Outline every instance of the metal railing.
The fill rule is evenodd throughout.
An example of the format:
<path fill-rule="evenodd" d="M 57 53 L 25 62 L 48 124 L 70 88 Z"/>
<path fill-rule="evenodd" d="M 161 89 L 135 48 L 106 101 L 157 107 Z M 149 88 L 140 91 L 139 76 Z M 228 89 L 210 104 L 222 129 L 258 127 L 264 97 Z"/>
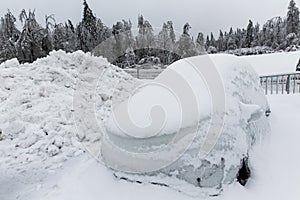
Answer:
<path fill-rule="evenodd" d="M 126 72 L 132 76 L 139 79 L 147 79 L 149 80 L 154 79 L 162 73 L 164 69 L 144 69 L 137 68 L 133 69 L 125 69 L 125 73 Z"/>
<path fill-rule="evenodd" d="M 279 94 L 291 94 L 300 93 L 300 72 L 296 73 L 280 74 L 272 75 L 260 76 L 260 83 L 266 95 Z M 137 68 L 133 69 L 125 69 L 125 71 L 134 77 L 140 79 L 155 79 L 159 74 L 163 72 L 164 69 L 146 69 Z"/>
<path fill-rule="evenodd" d="M 291 94 L 300 93 L 300 72 L 298 73 L 281 74 L 273 75 L 261 76 L 260 79 L 260 83 L 266 95 L 279 94 Z"/>

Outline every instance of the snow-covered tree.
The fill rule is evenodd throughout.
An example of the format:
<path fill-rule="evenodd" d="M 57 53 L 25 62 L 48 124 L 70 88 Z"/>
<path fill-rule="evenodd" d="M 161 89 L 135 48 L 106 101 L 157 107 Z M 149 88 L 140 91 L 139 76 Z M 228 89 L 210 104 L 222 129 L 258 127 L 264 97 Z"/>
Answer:
<path fill-rule="evenodd" d="M 173 43 L 171 38 L 170 35 L 169 29 L 166 23 L 163 23 L 163 25 L 162 29 L 159 33 L 157 37 L 157 45 L 156 43 L 157 48 L 164 50 L 171 50 L 172 46 L 173 48 Z"/>
<path fill-rule="evenodd" d="M 199 32 L 196 40 L 196 43 L 200 45 L 201 46 L 205 46 L 204 36 L 202 32 Z"/>
<path fill-rule="evenodd" d="M 260 45 L 260 25 L 257 23 L 254 28 L 253 37 L 252 47 L 255 47 Z"/>
<path fill-rule="evenodd" d="M 235 42 L 235 40 L 233 36 L 234 35 L 230 36 L 229 37 L 229 38 L 227 42 L 227 50 L 233 50 L 237 48 L 237 46 Z"/>
<path fill-rule="evenodd" d="M 285 49 L 292 49 L 294 45 L 295 47 L 297 44 L 297 47 L 300 43 L 299 39 L 295 33 L 291 33 L 286 36 L 286 40 L 287 46 L 286 44 L 287 48 Z"/>
<path fill-rule="evenodd" d="M 77 42 L 76 34 L 74 26 L 71 21 L 72 20 L 68 20 L 67 24 L 66 22 L 65 25 L 65 37 L 66 39 L 65 43 L 64 48 L 66 52 L 74 52 L 76 50 L 76 46 Z"/>
<path fill-rule="evenodd" d="M 1 18 L 0 27 L 0 62 L 16 57 L 16 43 L 19 37 L 20 33 L 20 32 L 16 27 L 15 23 L 16 19 L 10 11 L 8 10 L 7 14 L 5 14 L 5 16 Z"/>
<path fill-rule="evenodd" d="M 212 32 L 211 31 L 210 38 L 210 44 L 211 46 L 216 47 L 217 45 L 216 46 L 216 41 Z"/>
<path fill-rule="evenodd" d="M 210 39 L 208 34 L 206 38 L 205 45 L 205 46 L 207 50 L 210 46 Z"/>
<path fill-rule="evenodd" d="M 286 29 L 287 35 L 291 33 L 295 33 L 297 36 L 299 33 L 299 27 L 300 23 L 299 18 L 299 10 L 297 6 L 296 8 L 296 4 L 294 0 L 291 0 L 289 4 L 287 16 L 287 24 Z"/>
<path fill-rule="evenodd" d="M 285 33 L 284 28 L 285 26 L 281 17 L 276 17 L 267 21 L 263 26 L 263 28 L 260 34 L 260 45 L 271 47 L 274 49 L 283 48 L 284 44 Z"/>
<path fill-rule="evenodd" d="M 23 9 L 19 17 L 21 22 L 23 23 L 23 28 L 19 38 L 17 42 L 17 56 L 20 62 L 32 62 L 36 60 L 38 58 L 42 57 L 46 55 L 46 53 L 43 49 L 43 39 L 45 35 L 45 29 L 44 29 L 40 26 L 36 20 L 34 11 L 29 11 L 28 13 L 24 10 Z"/>
<path fill-rule="evenodd" d="M 247 32 L 246 39 L 245 43 L 246 41 L 246 47 L 250 48 L 252 45 L 252 44 L 254 37 L 254 30 L 253 23 L 250 19 L 247 27 Z"/>
<path fill-rule="evenodd" d="M 191 37 L 190 36 L 189 31 L 191 27 L 188 23 L 186 23 L 183 28 L 183 33 L 180 37 L 179 41 L 177 41 L 175 49 L 175 53 L 176 51 L 177 55 L 179 55 L 184 58 L 193 56 L 198 55 L 198 53 L 196 49 L 195 45 Z"/>
<path fill-rule="evenodd" d="M 167 23 L 167 27 L 168 27 L 171 40 L 173 45 L 175 44 L 176 40 L 176 36 L 173 26 L 173 22 L 172 21 L 168 21 Z"/>
<path fill-rule="evenodd" d="M 121 56 L 126 49 L 127 48 L 125 42 L 126 38 L 125 38 L 123 33 L 125 32 L 124 28 L 124 24 L 121 22 L 117 22 L 112 28 L 112 34 L 113 34 L 116 41 L 116 45 L 114 51 L 115 49 L 115 55 L 116 53 L 117 57 Z"/>
<path fill-rule="evenodd" d="M 204 54 L 206 52 L 205 45 L 204 34 L 201 32 L 199 32 L 196 40 L 196 49 L 198 52 L 198 54 Z"/>
<path fill-rule="evenodd" d="M 53 46 L 55 50 L 65 50 L 65 46 L 67 41 L 66 31 L 65 27 L 61 22 L 60 24 L 56 24 L 54 27 L 53 36 Z"/>
<path fill-rule="evenodd" d="M 45 19 L 45 23 L 46 25 L 45 32 L 44 36 L 42 40 L 42 49 L 46 52 L 44 53 L 49 54 L 49 52 L 53 50 L 52 39 L 51 29 L 54 27 L 55 21 L 54 16 L 52 15 L 47 16 L 46 14 Z"/>
<path fill-rule="evenodd" d="M 233 50 L 237 48 L 236 41 L 235 36 L 236 38 L 236 35 L 233 30 L 233 28 L 230 28 L 230 30 L 227 37 L 227 50 Z"/>
<path fill-rule="evenodd" d="M 237 47 L 238 48 L 242 48 L 243 42 L 244 41 L 243 34 L 242 30 L 239 28 L 237 28 L 237 29 L 234 35 L 235 35 L 234 40 L 235 38 L 235 43 Z"/>
<path fill-rule="evenodd" d="M 0 29 L 1 33 L 1 37 L 14 41 L 18 41 L 17 40 L 20 34 L 20 32 L 16 27 L 15 22 L 16 24 L 16 19 L 12 13 L 11 13 L 9 9 L 6 15 L 5 13 L 5 16 L 1 18 L 1 24 Z"/>
<path fill-rule="evenodd" d="M 167 60 L 168 55 L 171 50 L 172 52 L 173 46 L 172 39 L 171 39 L 168 27 L 166 23 L 163 23 L 162 30 L 159 32 L 157 36 L 155 48 L 159 50 L 157 51 L 160 53 L 159 57 L 161 57 L 163 61 Z"/>
<path fill-rule="evenodd" d="M 216 53 L 218 52 L 217 45 L 218 47 L 217 42 L 218 41 L 216 41 L 212 32 L 211 31 L 210 35 L 211 36 L 207 35 L 206 44 L 205 42 L 205 47 L 207 51 L 207 53 Z"/>
<path fill-rule="evenodd" d="M 241 28 L 241 39 L 242 37 L 241 41 L 240 48 L 247 48 L 247 41 L 246 43 L 247 39 L 246 41 L 247 37 L 247 30 L 243 28 L 242 30 Z"/>
<path fill-rule="evenodd" d="M 191 28 L 188 22 L 183 27 L 183 32 L 177 41 L 172 21 L 164 22 L 161 30 L 156 36 L 149 21 L 145 20 L 142 15 L 138 17 L 138 36 L 134 37 L 131 30 L 132 26 L 130 21 L 123 20 L 115 23 L 112 28 L 108 27 L 94 14 L 85 0 L 83 0 L 83 18 L 75 27 L 70 20 L 65 23 L 60 24 L 56 24 L 53 16 L 46 16 L 46 26 L 42 28 L 36 20 L 34 12 L 22 10 L 20 17 L 23 26 L 20 32 L 16 27 L 16 19 L 10 11 L 0 19 L 0 62 L 16 57 L 22 62 L 32 62 L 38 58 L 46 55 L 53 49 L 60 49 L 70 52 L 77 50 L 82 50 L 86 52 L 93 51 L 95 47 L 105 41 L 106 47 L 101 50 L 98 47 L 97 52 L 106 52 L 103 55 L 111 61 L 115 61 L 117 55 L 121 55 L 120 62 L 127 62 L 128 58 L 132 62 L 150 56 L 158 56 L 162 62 L 168 64 L 178 59 L 178 57 L 173 51 L 185 57 L 201 54 L 206 50 L 210 53 L 222 52 L 226 51 L 232 53 L 233 51 L 240 55 L 242 51 L 247 54 L 277 50 L 284 50 L 297 49 L 300 44 L 300 27 L 299 10 L 296 5 L 295 0 L 290 0 L 286 18 L 276 17 L 271 19 L 261 26 L 257 23 L 255 27 L 250 19 L 247 28 L 238 28 L 234 31 L 231 27 L 229 32 L 220 30 L 218 39 L 217 40 L 211 32 L 204 41 L 203 33 L 199 33 L 195 43 L 190 31 Z M 164 48 L 168 51 L 159 51 Z M 247 48 L 246 50 L 238 50 L 242 48 Z"/>
<path fill-rule="evenodd" d="M 97 45 L 101 43 L 112 36 L 112 30 L 105 25 L 100 19 L 97 19 L 96 29 L 97 35 Z M 126 27 L 125 28 L 126 30 Z"/>
<path fill-rule="evenodd" d="M 94 49 L 97 44 L 97 20 L 92 11 L 85 0 L 83 2 L 84 10 L 83 14 L 83 18 L 81 22 L 78 26 L 78 32 L 79 48 L 85 52 L 92 51 L 90 50 Z"/>
<path fill-rule="evenodd" d="M 149 21 L 145 20 L 143 16 L 141 15 L 139 16 L 138 17 L 138 35 L 136 38 L 136 43 L 139 54 L 138 52 L 137 56 L 141 59 L 149 56 L 155 47 L 155 37 L 153 31 L 153 29 Z"/>
<path fill-rule="evenodd" d="M 217 43 L 217 48 L 219 52 L 221 52 L 225 50 L 226 48 L 226 46 L 224 42 L 224 35 L 222 31 L 223 30 L 220 30 L 219 35 L 219 37 Z"/>
<path fill-rule="evenodd" d="M 127 52 L 131 52 L 129 51 L 134 48 L 134 40 L 133 35 L 131 30 L 132 26 L 132 24 L 130 20 L 129 21 L 123 20 L 122 22 L 120 21 L 115 24 L 112 29 L 112 33 L 114 36 L 116 43 L 114 50 L 115 53 L 118 57 L 123 55 Z"/>
<path fill-rule="evenodd" d="M 158 34 L 156 38 L 156 42 L 155 47 L 157 50 L 157 55 L 164 64 L 170 64 L 174 59 L 174 51 L 176 39 L 176 36 L 174 31 L 173 24 L 171 21 L 167 21 L 169 22 L 163 23 L 162 29 Z"/>
<path fill-rule="evenodd" d="M 189 32 L 191 28 L 192 27 L 188 24 L 190 23 L 186 23 L 183 28 L 183 34 L 184 34 L 188 36 L 190 36 L 189 33 Z"/>
<path fill-rule="evenodd" d="M 154 36 L 153 29 L 149 21 L 145 20 L 144 19 L 142 15 L 141 14 L 138 18 L 138 30 L 139 28 L 137 39 L 136 37 L 137 43 L 137 45 L 139 49 L 148 49 L 154 46 L 154 42 L 155 42 Z"/>
<path fill-rule="evenodd" d="M 130 49 L 135 48 L 135 42 L 134 37 L 132 31 L 132 24 L 131 20 L 125 21 L 127 20 L 122 20 L 124 25 L 124 31 L 126 32 L 124 32 L 126 39 L 125 41 L 126 45 L 126 49 Z"/>
<path fill-rule="evenodd" d="M 285 32 L 284 30 L 285 26 L 283 21 L 281 17 L 277 17 L 274 23 L 274 37 L 273 41 L 272 48 L 277 50 L 280 49 L 284 49 L 284 47 L 286 44 L 284 42 Z"/>

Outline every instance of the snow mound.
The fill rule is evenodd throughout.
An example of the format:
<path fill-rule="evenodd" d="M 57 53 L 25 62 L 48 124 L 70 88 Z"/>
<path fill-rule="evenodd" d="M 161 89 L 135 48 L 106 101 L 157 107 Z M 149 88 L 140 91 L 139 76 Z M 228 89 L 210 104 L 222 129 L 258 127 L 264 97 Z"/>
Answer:
<path fill-rule="evenodd" d="M 278 74 L 291 73 L 295 73 L 296 71 L 296 67 L 300 58 L 300 51 L 296 51 L 298 52 L 289 52 L 277 53 L 265 55 L 247 56 L 243 56 L 243 58 L 251 64 L 255 70 L 260 76 L 267 75 Z"/>
<path fill-rule="evenodd" d="M 107 119 L 105 114 L 110 108 L 110 98 L 113 93 L 119 94 L 119 97 L 126 96 L 126 91 L 114 88 L 114 84 L 119 81 L 134 85 L 136 81 L 132 77 L 111 64 L 105 59 L 101 57 L 97 58 L 79 51 L 71 54 L 60 51 L 50 53 L 50 56 L 38 60 L 32 64 L 19 64 L 15 58 L 0 65 L 0 80 L 2 84 L 0 86 L 0 128 L 2 133 L 0 135 L 0 167 L 6 169 L 19 168 L 23 165 L 35 162 L 44 162 L 43 168 L 52 168 L 59 167 L 61 163 L 71 157 L 78 156 L 86 150 L 82 144 L 90 145 L 100 140 L 101 136 L 98 129 L 90 125 L 88 119 L 82 119 L 81 126 L 85 127 L 88 132 L 81 133 L 76 130 L 73 103 L 73 95 L 79 82 L 84 86 L 88 85 L 90 78 L 98 75 L 93 73 L 93 68 L 97 68 L 103 71 L 103 73 L 97 89 L 97 114 L 100 124 Z M 81 94 L 84 100 L 81 104 L 84 110 L 88 105 L 84 102 L 90 100 L 90 96 L 84 96 L 89 93 L 88 88 L 80 88 L 87 91 Z"/>
<path fill-rule="evenodd" d="M 155 181 L 157 176 L 165 176 L 161 183 L 171 186 L 178 187 L 178 180 L 187 182 L 204 192 L 215 194 L 225 185 L 234 182 L 241 167 L 241 161 L 247 158 L 254 144 L 259 143 L 264 136 L 271 131 L 265 113 L 269 108 L 267 100 L 260 86 L 258 76 L 252 68 L 244 59 L 228 55 L 205 55 L 184 59 L 177 62 L 168 67 L 165 71 L 152 82 L 137 90 L 131 97 L 115 107 L 107 123 L 108 138 L 109 142 L 104 142 L 102 146 L 102 155 L 106 164 L 116 170 L 119 177 L 125 177 L 129 180 L 133 180 L 149 182 L 149 178 L 137 175 L 129 175 L 133 173 L 141 173 L 141 169 Z M 170 143 L 170 137 L 174 137 L 179 143 Z M 170 91 L 174 91 L 179 99 L 179 106 L 178 101 Z M 214 76 L 203 77 L 211 72 L 215 72 Z M 218 134 L 216 127 L 221 127 L 221 135 Z M 222 82 L 223 86 L 218 88 L 218 79 Z M 185 144 L 187 148 L 180 152 L 181 146 Z M 222 93 L 224 89 L 224 101 L 218 93 Z M 224 116 L 224 121 L 220 120 L 214 121 L 214 117 L 220 119 Z M 210 136 L 210 126 L 214 130 Z M 225 103 L 222 111 L 221 103 Z M 159 85 L 161 90 L 155 90 Z M 161 129 L 155 127 L 163 125 Z M 160 111 L 157 106 L 163 107 Z M 212 193 L 211 189 L 217 190 Z M 193 138 L 192 143 L 189 138 Z M 185 188 L 182 184 L 180 188 Z M 130 114 L 125 115 L 126 111 Z M 174 178 L 171 182 L 170 177 Z M 125 119 L 126 123 L 122 123 Z"/>

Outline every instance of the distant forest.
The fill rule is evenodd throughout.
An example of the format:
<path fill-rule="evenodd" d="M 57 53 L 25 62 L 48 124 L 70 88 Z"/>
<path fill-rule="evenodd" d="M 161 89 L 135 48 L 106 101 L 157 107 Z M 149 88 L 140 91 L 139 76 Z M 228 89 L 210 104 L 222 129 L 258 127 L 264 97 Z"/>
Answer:
<path fill-rule="evenodd" d="M 238 55 L 248 55 L 270 53 L 277 51 L 294 51 L 300 49 L 300 27 L 299 10 L 294 0 L 290 0 L 288 8 L 287 15 L 283 17 L 276 17 L 269 20 L 263 25 L 255 24 L 250 19 L 248 25 L 244 28 L 231 29 L 227 32 L 221 30 L 217 37 L 212 33 L 205 37 L 201 31 L 195 39 L 189 33 L 191 27 L 189 23 L 184 24 L 181 35 L 176 37 L 172 21 L 165 22 L 158 34 L 155 34 L 152 26 L 142 15 L 138 16 L 138 32 L 136 37 L 132 32 L 133 27 L 130 20 L 124 20 L 116 22 L 112 27 L 108 27 L 98 18 L 95 15 L 85 0 L 83 2 L 83 17 L 81 21 L 75 25 L 69 20 L 64 23 L 56 23 L 53 15 L 45 16 L 45 28 L 37 22 L 34 11 L 22 10 L 18 18 L 22 24 L 22 28 L 20 31 L 16 25 L 17 18 L 9 11 L 1 18 L 0 27 L 0 63 L 13 58 L 17 58 L 20 63 L 32 62 L 39 58 L 46 56 L 53 50 L 63 50 L 67 52 L 73 52 L 79 50 L 86 52 L 91 52 L 95 55 L 102 55 L 112 62 L 122 67 L 131 67 L 150 58 L 155 62 L 167 65 L 181 58 L 210 53 L 228 53 Z"/>

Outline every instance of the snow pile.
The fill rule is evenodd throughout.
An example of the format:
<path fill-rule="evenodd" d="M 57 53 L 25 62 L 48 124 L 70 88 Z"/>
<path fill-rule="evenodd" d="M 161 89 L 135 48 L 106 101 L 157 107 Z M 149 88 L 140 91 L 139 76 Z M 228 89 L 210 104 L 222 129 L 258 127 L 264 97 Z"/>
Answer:
<path fill-rule="evenodd" d="M 99 74 L 95 74 L 93 68 L 97 68 L 103 71 L 97 90 L 97 114 L 100 124 L 106 119 L 105 114 L 110 108 L 110 101 L 112 93 L 126 95 L 126 91 L 113 87 L 118 81 L 125 82 L 129 85 L 136 82 L 133 78 L 118 68 L 108 63 L 106 59 L 93 57 L 91 55 L 80 52 L 69 54 L 59 51 L 57 52 L 52 52 L 50 56 L 40 59 L 32 64 L 26 64 L 20 65 L 16 59 L 8 61 L 0 65 L 1 74 L 0 75 L 0 127 L 1 131 L 0 138 L 0 162 L 1 168 L 7 169 L 18 168 L 22 165 L 34 162 L 44 162 L 43 168 L 54 168 L 60 166 L 62 162 L 69 158 L 82 154 L 85 149 L 82 144 L 83 143 L 87 145 L 92 144 L 100 140 L 101 136 L 96 126 L 92 130 L 87 119 L 83 119 L 80 125 L 91 131 L 83 133 L 77 132 L 74 120 L 73 95 L 76 89 L 76 84 L 87 85 L 92 77 L 99 76 Z M 90 92 L 87 87 L 85 93 L 81 94 L 83 99 L 89 101 L 90 96 L 84 95 Z M 84 110 L 87 104 L 83 101 L 82 106 Z"/>
<path fill-rule="evenodd" d="M 243 58 L 251 64 L 255 70 L 260 76 L 265 75 L 279 74 L 288 73 L 295 73 L 296 71 L 296 67 L 300 58 L 300 51 L 296 51 L 298 52 L 291 52 L 277 53 L 265 55 L 249 56 L 245 56 L 241 57 Z"/>
<path fill-rule="evenodd" d="M 113 114 L 107 124 L 107 129 L 110 135 L 109 139 L 126 151 L 135 153 L 133 158 L 128 154 L 104 143 L 102 147 L 102 155 L 106 164 L 114 169 L 133 173 L 141 167 L 145 169 L 155 168 L 159 163 L 172 158 L 174 149 L 183 148 L 175 143 L 170 145 L 168 135 L 182 141 L 181 145 L 187 145 L 188 149 L 175 161 L 157 171 L 145 173 L 153 178 L 147 178 L 120 173 L 116 173 L 118 177 L 124 177 L 129 180 L 152 182 L 159 182 L 178 189 L 185 187 L 184 181 L 196 187 L 191 191 L 197 191 L 201 193 L 216 194 L 225 185 L 234 181 L 241 167 L 241 160 L 248 157 L 254 144 L 259 143 L 264 136 L 271 131 L 265 113 L 269 108 L 267 101 L 259 84 L 259 77 L 244 59 L 228 55 L 206 55 L 184 59 L 173 64 L 151 83 L 137 91 L 132 97 L 115 108 Z M 215 138 L 211 135 L 207 135 L 210 127 L 221 127 L 223 121 L 212 121 L 213 115 L 222 118 L 223 113 L 225 117 L 223 129 L 220 136 Z M 147 127 L 150 123 L 150 128 L 141 133 L 141 129 L 132 127 L 122 123 L 123 119 L 127 122 L 124 116 L 128 110 L 130 118 L 133 122 L 132 126 Z M 197 72 L 216 67 L 215 76 L 204 77 Z M 199 153 L 205 148 L 205 141 L 214 147 L 205 157 L 199 157 Z M 224 102 L 218 102 L 223 95 L 211 97 L 212 93 L 222 93 L 222 89 L 224 89 Z M 216 88 L 218 84 L 218 72 L 225 88 Z M 155 151 L 162 146 L 168 147 L 160 152 L 157 157 L 153 156 Z M 190 146 L 186 143 L 194 132 L 196 136 Z M 178 91 L 179 100 L 172 96 L 170 91 Z M 159 109 L 156 113 L 152 111 L 157 105 L 163 107 L 163 113 Z M 151 127 L 151 119 L 153 124 L 158 126 L 163 125 L 161 129 Z M 225 104 L 224 111 L 220 107 L 221 103 Z M 152 152 L 148 156 L 144 156 L 144 152 Z M 206 85 L 205 81 L 210 82 L 210 86 Z M 156 89 L 159 85 L 162 91 Z M 218 110 L 212 110 L 213 105 Z M 158 121 L 165 120 L 165 124 Z M 178 139 L 175 135 L 182 135 Z M 139 158 L 138 153 L 143 153 Z M 183 87 L 184 83 L 189 87 Z M 153 130 L 159 131 L 153 134 Z M 178 132 L 173 129 L 179 128 Z M 156 94 L 160 98 L 155 98 Z"/>

